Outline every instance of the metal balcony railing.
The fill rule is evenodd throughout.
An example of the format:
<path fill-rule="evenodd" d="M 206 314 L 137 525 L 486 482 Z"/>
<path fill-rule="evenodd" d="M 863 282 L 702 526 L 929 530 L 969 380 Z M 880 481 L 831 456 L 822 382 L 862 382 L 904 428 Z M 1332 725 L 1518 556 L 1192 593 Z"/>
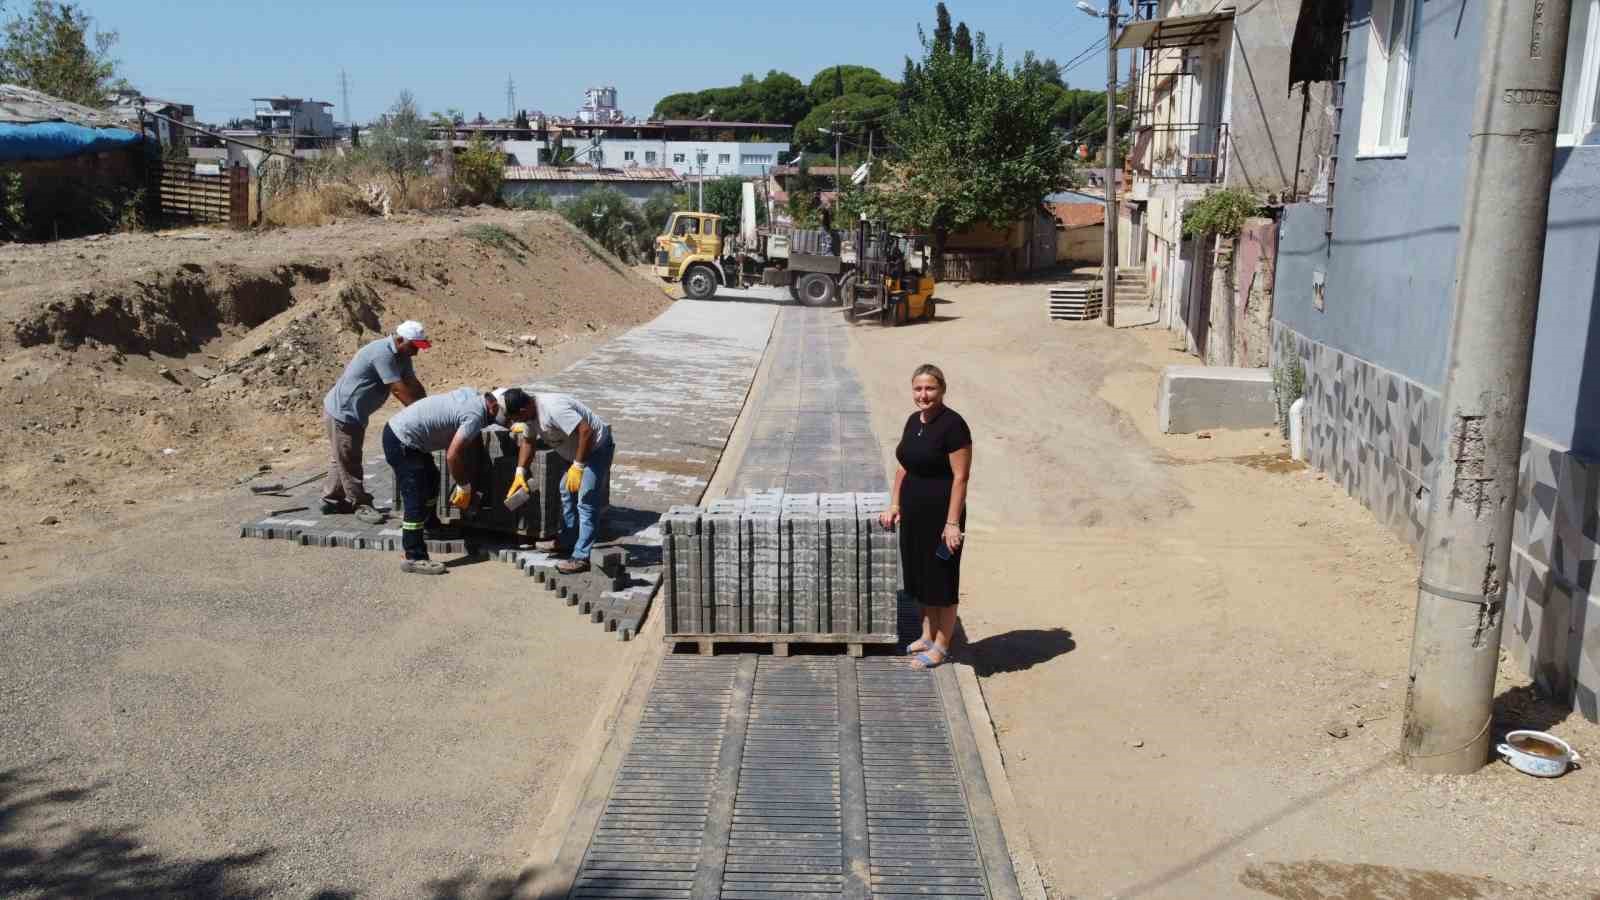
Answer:
<path fill-rule="evenodd" d="M 1228 142 L 1228 126 L 1224 124 L 1180 123 L 1143 124 L 1136 128 L 1129 157 L 1130 167 L 1135 175 L 1152 179 L 1204 184 L 1222 182 L 1226 169 Z"/>

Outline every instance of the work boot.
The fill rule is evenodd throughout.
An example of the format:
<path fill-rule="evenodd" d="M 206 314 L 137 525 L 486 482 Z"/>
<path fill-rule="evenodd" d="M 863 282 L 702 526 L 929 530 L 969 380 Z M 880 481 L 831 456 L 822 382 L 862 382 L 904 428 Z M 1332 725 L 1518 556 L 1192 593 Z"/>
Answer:
<path fill-rule="evenodd" d="M 369 505 L 364 504 L 355 508 L 354 513 L 355 518 L 364 523 L 371 525 L 378 525 L 384 523 L 387 519 L 387 514 Z"/>
<path fill-rule="evenodd" d="M 402 564 L 402 571 L 407 573 L 431 575 L 441 575 L 446 573 L 446 568 L 443 563 L 429 559 L 420 560 L 404 560 Z"/>
<path fill-rule="evenodd" d="M 343 515 L 353 513 L 354 507 L 347 501 L 336 501 L 325 499 L 321 502 L 320 512 L 324 515 L 333 515 L 338 514 Z"/>
<path fill-rule="evenodd" d="M 557 571 L 562 574 L 570 575 L 589 571 L 591 564 L 586 560 L 569 559 L 557 565 Z"/>

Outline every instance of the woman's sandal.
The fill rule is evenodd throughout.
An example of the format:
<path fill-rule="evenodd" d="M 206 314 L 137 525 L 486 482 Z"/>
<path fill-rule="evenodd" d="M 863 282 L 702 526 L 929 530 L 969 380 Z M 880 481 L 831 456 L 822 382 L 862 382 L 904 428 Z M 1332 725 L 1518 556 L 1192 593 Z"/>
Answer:
<path fill-rule="evenodd" d="M 948 650 L 940 650 L 935 644 L 926 651 L 918 653 L 913 656 L 912 669 L 930 670 L 944 664 L 948 657 Z M 939 655 L 936 659 L 932 656 L 935 652 Z"/>

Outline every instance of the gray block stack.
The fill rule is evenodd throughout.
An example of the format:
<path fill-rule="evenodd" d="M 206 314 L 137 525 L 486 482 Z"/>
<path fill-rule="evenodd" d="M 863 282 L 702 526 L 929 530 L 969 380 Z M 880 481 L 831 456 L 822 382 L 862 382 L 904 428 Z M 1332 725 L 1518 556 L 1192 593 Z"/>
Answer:
<path fill-rule="evenodd" d="M 456 484 L 449 471 L 444 452 L 434 452 L 434 461 L 440 472 L 441 485 L 434 512 L 441 523 L 462 524 L 478 529 L 525 536 L 537 540 L 553 538 L 559 535 L 561 524 L 560 485 L 569 465 L 562 457 L 547 449 L 536 449 L 527 478 L 530 501 L 515 511 L 505 508 L 504 499 L 514 478 L 518 448 L 517 439 L 504 429 L 492 428 L 481 432 L 481 450 L 472 466 L 473 488 L 480 498 L 465 513 L 449 505 L 449 497 Z M 400 496 L 397 479 L 394 486 L 395 498 Z"/>
<path fill-rule="evenodd" d="M 837 636 L 854 640 L 895 639 L 900 572 L 897 535 L 879 524 L 877 515 L 888 506 L 887 494 L 790 494 L 762 490 L 737 499 L 715 501 L 705 508 L 674 506 L 662 520 L 668 603 L 667 634 L 724 637 L 755 635 Z"/>
<path fill-rule="evenodd" d="M 682 505 L 670 507 L 660 521 L 664 559 L 663 575 L 666 589 L 667 633 L 699 633 L 702 626 L 702 588 L 701 517 L 698 507 Z"/>

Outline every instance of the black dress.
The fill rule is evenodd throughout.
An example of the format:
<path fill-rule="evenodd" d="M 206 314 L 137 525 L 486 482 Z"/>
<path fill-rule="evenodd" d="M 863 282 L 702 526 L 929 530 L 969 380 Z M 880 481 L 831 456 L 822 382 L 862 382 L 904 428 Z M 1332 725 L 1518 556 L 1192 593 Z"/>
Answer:
<path fill-rule="evenodd" d="M 954 476 L 949 455 L 972 444 L 971 433 L 962 416 L 946 406 L 928 423 L 921 422 L 921 412 L 913 413 L 908 420 L 895 456 L 906 472 L 900 491 L 901 520 L 899 530 L 905 590 L 916 602 L 928 606 L 951 606 L 958 603 L 961 550 L 948 559 L 937 558 L 949 512 Z M 964 531 L 966 510 L 962 509 L 959 521 Z"/>

